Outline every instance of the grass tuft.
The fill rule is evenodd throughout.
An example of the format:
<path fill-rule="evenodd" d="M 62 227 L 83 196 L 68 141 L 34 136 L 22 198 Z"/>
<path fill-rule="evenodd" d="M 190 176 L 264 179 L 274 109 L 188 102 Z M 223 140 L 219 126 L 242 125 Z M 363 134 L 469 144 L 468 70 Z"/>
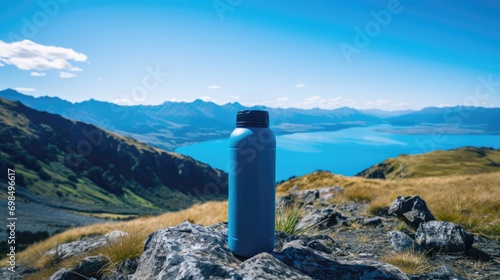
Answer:
<path fill-rule="evenodd" d="M 395 230 L 400 231 L 407 231 L 412 232 L 414 231 L 410 226 L 405 223 L 405 222 L 402 221 L 400 222 L 396 225 Z"/>
<path fill-rule="evenodd" d="M 116 271 L 116 267 L 125 260 L 138 258 L 142 255 L 144 247 L 145 242 L 147 238 L 152 230 L 149 228 L 136 227 L 132 227 L 127 236 L 123 236 L 114 241 L 110 242 L 109 245 L 96 249 L 95 253 L 104 255 L 110 258 L 111 262 L 110 266 L 106 270 L 106 272 L 111 272 Z"/>
<path fill-rule="evenodd" d="M 397 267 L 402 271 L 407 274 L 420 274 L 428 272 L 431 268 L 428 261 L 426 257 L 426 253 L 418 253 L 411 251 L 406 251 L 402 252 L 398 252 L 392 253 L 386 256 L 381 257 L 381 261 L 391 264 Z"/>
<path fill-rule="evenodd" d="M 326 219 L 313 223 L 301 228 L 297 228 L 301 218 L 304 216 L 305 208 L 306 205 L 301 203 L 297 201 L 295 201 L 287 206 L 280 208 L 277 212 L 275 218 L 275 230 L 281 231 L 291 235 L 302 235 L 307 233 L 311 233 L 311 231 L 320 232 L 316 228 L 322 223 L 326 221 Z"/>
<path fill-rule="evenodd" d="M 275 229 L 292 235 L 303 233 L 303 229 L 298 230 L 297 228 L 300 218 L 304 211 L 304 207 L 298 203 L 294 201 L 293 203 L 287 206 L 282 207 L 277 211 L 275 219 Z"/>

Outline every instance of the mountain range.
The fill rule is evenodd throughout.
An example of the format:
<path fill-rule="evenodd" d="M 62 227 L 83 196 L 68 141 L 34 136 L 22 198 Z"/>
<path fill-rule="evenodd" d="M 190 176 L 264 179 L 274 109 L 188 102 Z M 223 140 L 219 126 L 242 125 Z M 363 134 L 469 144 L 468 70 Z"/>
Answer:
<path fill-rule="evenodd" d="M 227 127 L 229 132 L 233 127 L 235 111 L 247 108 L 236 103 L 219 106 L 213 103 L 198 100 L 192 103 L 165 103 L 161 106 L 140 106 L 126 107 L 93 100 L 75 104 L 56 98 L 45 97 L 35 98 L 11 90 L 0 92 L 11 97 L 24 98 L 23 103 L 0 98 L 0 169 L 16 169 L 16 205 L 20 219 L 19 233 L 47 236 L 67 228 L 100 222 L 96 218 L 80 220 L 90 214 L 154 214 L 182 209 L 202 201 L 227 199 L 227 174 L 189 157 L 155 147 L 116 133 L 118 127 L 135 132 L 130 134 L 165 141 L 175 139 L 174 143 L 183 137 L 195 141 L 204 138 L 209 139 L 223 134 L 198 134 L 204 137 L 197 137 L 195 132 L 214 131 L 218 127 Z M 290 133 L 308 128 L 338 129 L 351 126 L 400 123 L 410 129 L 440 128 L 459 120 L 458 127 L 463 130 L 495 132 L 496 125 L 492 118 L 497 118 L 500 109 L 462 107 L 446 108 L 428 108 L 418 112 L 403 112 L 383 116 L 379 111 L 377 117 L 351 108 L 328 110 L 275 109 L 259 106 L 254 108 L 265 109 L 276 116 L 273 128 L 281 133 Z M 467 147 L 450 151 L 437 151 L 424 155 L 408 156 L 402 155 L 394 159 L 389 159 L 362 172 L 358 176 L 369 178 L 384 178 L 389 179 L 414 177 L 495 172 L 500 170 L 500 151 L 487 148 Z M 28 102 L 33 106 L 46 106 L 46 110 L 57 110 L 88 121 L 71 120 L 56 114 L 40 111 L 23 105 Z M 109 116 L 107 130 L 98 127 L 91 123 L 102 121 L 98 116 Z M 461 119 L 453 118 L 440 122 L 439 113 L 461 116 Z M 7 193 L 0 193 L 1 206 L 7 208 Z M 5 232 L 0 232 L 0 238 L 6 238 Z M 359 177 L 352 180 L 365 180 Z M 210 124 L 215 127 L 205 127 Z M 158 131 L 166 132 L 160 135 Z"/>
<path fill-rule="evenodd" d="M 174 150 L 178 147 L 207 140 L 228 137 L 235 124 L 235 115 L 238 110 L 257 109 L 269 111 L 271 128 L 278 135 L 291 133 L 336 130 L 350 127 L 386 124 L 404 127 L 391 132 L 402 133 L 427 133 L 443 127 L 445 133 L 480 134 L 500 134 L 500 124 L 494 120 L 500 118 L 500 108 L 464 107 L 434 108 L 436 107 L 425 108 L 419 111 L 405 111 L 389 112 L 378 110 L 358 110 L 346 107 L 330 110 L 319 109 L 273 108 L 262 106 L 247 107 L 237 103 L 228 103 L 223 105 L 197 100 L 193 102 L 166 102 L 160 105 L 150 106 L 143 105 L 129 106 L 122 106 L 93 99 L 75 104 L 56 97 L 34 97 L 22 94 L 12 89 L 0 90 L 0 97 L 20 102 L 35 109 L 61 115 L 66 118 L 92 124 L 113 132 L 132 137 L 138 140 L 166 150 Z"/>
<path fill-rule="evenodd" d="M 91 124 L 66 119 L 58 115 L 32 109 L 20 103 L 0 98 L 0 156 L 0 166 L 3 171 L 8 168 L 16 170 L 17 193 L 20 199 L 53 207 L 89 212 L 128 213 L 154 213 L 182 209 L 201 201 L 227 197 L 227 174 L 191 158 L 171 152 L 164 151 L 137 141 L 99 128 Z"/>

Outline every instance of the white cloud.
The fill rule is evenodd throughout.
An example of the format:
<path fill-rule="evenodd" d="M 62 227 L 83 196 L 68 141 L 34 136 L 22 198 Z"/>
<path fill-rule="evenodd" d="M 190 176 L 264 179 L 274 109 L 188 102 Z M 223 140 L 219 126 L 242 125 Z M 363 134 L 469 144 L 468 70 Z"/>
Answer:
<path fill-rule="evenodd" d="M 290 99 L 286 97 L 280 97 L 282 98 L 278 98 L 277 97 L 276 102 L 279 102 L 277 103 L 286 102 Z"/>
<path fill-rule="evenodd" d="M 0 40 L 0 66 L 12 65 L 22 70 L 33 70 L 44 71 L 52 69 L 70 71 L 80 71 L 83 69 L 73 66 L 69 61 L 82 62 L 87 62 L 87 57 L 85 54 L 76 52 L 73 49 L 53 46 L 48 46 L 36 43 L 32 41 L 25 39 L 26 40 L 9 43 Z"/>
<path fill-rule="evenodd" d="M 14 88 L 14 90 L 21 92 L 32 92 L 37 90 L 34 88 L 25 88 L 21 87 L 19 88 Z"/>
<path fill-rule="evenodd" d="M 352 107 L 356 104 L 352 100 L 343 98 L 344 97 L 338 97 L 327 99 L 320 96 L 309 97 L 304 99 L 303 101 L 298 103 L 292 104 L 292 107 L 307 109 L 316 108 L 328 109 L 332 109 L 342 107 Z"/>
<path fill-rule="evenodd" d="M 230 96 L 226 96 L 229 98 L 233 100 L 240 100 L 241 99 L 240 96 L 228 95 Z"/>
<path fill-rule="evenodd" d="M 31 72 L 30 75 L 33 76 L 39 77 L 46 76 L 46 73 L 42 72 Z"/>
<path fill-rule="evenodd" d="M 306 84 L 302 83 L 298 83 L 300 84 L 297 84 L 293 87 L 300 88 L 306 87 Z"/>
<path fill-rule="evenodd" d="M 76 77 L 76 75 L 72 73 L 66 72 L 60 72 L 59 75 L 60 78 L 71 78 Z"/>
<path fill-rule="evenodd" d="M 211 85 L 207 87 L 209 88 L 208 89 L 214 90 L 222 88 L 218 85 Z"/>

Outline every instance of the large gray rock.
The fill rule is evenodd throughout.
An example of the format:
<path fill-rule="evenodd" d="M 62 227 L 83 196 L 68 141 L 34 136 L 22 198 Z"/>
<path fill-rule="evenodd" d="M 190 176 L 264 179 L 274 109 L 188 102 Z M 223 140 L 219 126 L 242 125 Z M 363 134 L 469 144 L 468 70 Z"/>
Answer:
<path fill-rule="evenodd" d="M 283 208 L 291 206 L 297 207 L 302 207 L 313 204 L 318 205 L 325 206 L 329 205 L 332 198 L 340 193 L 344 192 L 344 189 L 340 188 L 339 186 L 335 186 L 327 188 L 323 188 L 312 190 L 303 190 L 297 191 L 298 186 L 294 186 L 289 190 L 289 194 L 277 198 L 276 202 L 276 206 L 277 210 L 283 209 Z"/>
<path fill-rule="evenodd" d="M 344 217 L 334 209 L 331 205 L 330 207 L 323 208 L 319 210 L 315 207 L 308 209 L 308 213 L 303 217 L 297 225 L 297 230 L 312 228 L 320 230 L 324 230 L 334 226 L 341 223 L 347 219 Z"/>
<path fill-rule="evenodd" d="M 104 275 L 100 280 L 129 280 L 129 277 L 127 275 L 120 273 L 116 272 L 112 272 L 112 273 Z"/>
<path fill-rule="evenodd" d="M 95 236 L 97 237 L 92 237 L 86 240 L 79 240 L 67 243 L 60 244 L 46 253 L 46 254 L 50 255 L 54 255 L 58 258 L 63 259 L 81 253 L 85 252 L 104 246 L 108 244 L 107 238 L 102 236 Z"/>
<path fill-rule="evenodd" d="M 116 267 L 117 272 L 127 275 L 132 274 L 136 271 L 138 264 L 138 258 L 136 259 L 126 259 L 117 265 L 117 269 Z"/>
<path fill-rule="evenodd" d="M 285 264 L 271 255 L 267 253 L 262 253 L 257 256 L 250 259 L 242 263 L 239 268 L 239 276 L 243 277 L 243 279 L 288 279 L 292 280 L 313 279 L 297 271 L 292 270 Z M 238 278 L 237 276 L 233 276 L 233 278 Z"/>
<path fill-rule="evenodd" d="M 276 232 L 276 249 L 271 253 L 262 253 L 246 260 L 240 260 L 231 253 L 227 246 L 227 224 L 219 224 L 207 227 L 186 222 L 183 224 L 159 230 L 149 236 L 135 273 L 131 279 L 408 279 L 406 275 L 392 265 L 364 259 L 336 257 L 329 253 L 335 242 L 328 236 L 309 237 L 305 236 L 293 236 L 280 232 Z"/>
<path fill-rule="evenodd" d="M 429 210 L 424 200 L 423 200 L 418 196 L 398 196 L 393 202 L 388 211 L 388 214 L 394 215 L 415 229 L 419 227 L 420 223 L 435 220 L 434 216 L 432 214 Z"/>
<path fill-rule="evenodd" d="M 50 278 L 50 280 L 82 280 L 95 279 L 95 277 L 99 277 L 102 275 L 105 268 L 111 261 L 107 256 L 99 255 L 97 256 L 91 256 L 85 258 L 77 264 L 77 266 L 72 269 L 63 268 L 59 270 L 54 274 Z"/>
<path fill-rule="evenodd" d="M 74 276 L 75 277 L 79 277 L 78 275 L 74 275 L 69 269 L 63 268 L 59 270 L 50 277 L 49 280 L 64 280 Z M 83 277 L 80 279 L 84 279 Z"/>
<path fill-rule="evenodd" d="M 390 243 L 394 250 L 398 252 L 408 251 L 415 252 L 425 252 L 425 249 L 421 247 L 418 243 L 409 236 L 403 232 L 399 231 L 390 231 L 389 233 L 390 239 Z"/>
<path fill-rule="evenodd" d="M 277 210 L 283 209 L 287 207 L 302 207 L 306 205 L 311 204 L 319 198 L 320 194 L 319 190 L 305 190 L 301 191 L 297 191 L 289 194 L 285 196 L 278 197 L 276 200 L 276 206 Z"/>
<path fill-rule="evenodd" d="M 0 270 L 0 279 L 4 279 L 15 280 L 23 279 L 25 275 L 29 273 L 33 273 L 33 270 L 29 269 L 26 269 L 21 266 L 17 265 L 14 271 L 15 272 L 8 270 L 8 267 L 1 267 Z"/>
<path fill-rule="evenodd" d="M 449 253 L 458 252 L 464 252 L 470 249 L 474 241 L 474 236 L 470 233 L 466 232 L 461 226 L 450 222 L 436 221 L 431 221 L 420 224 L 416 234 L 416 241 L 423 247 L 428 250 L 432 250 Z"/>
<path fill-rule="evenodd" d="M 126 259 L 117 264 L 115 268 L 116 270 L 110 273 L 106 273 L 99 279 L 102 280 L 128 280 L 130 275 L 134 273 L 136 271 L 138 263 L 138 259 Z"/>
<path fill-rule="evenodd" d="M 84 258 L 76 267 L 72 269 L 72 271 L 84 276 L 89 277 L 96 277 L 100 275 L 103 271 L 103 270 L 107 265 L 111 263 L 111 261 L 108 256 L 101 255 L 97 255 L 99 256 L 92 256 Z"/>
<path fill-rule="evenodd" d="M 128 233 L 116 230 L 109 233 L 104 236 L 99 235 L 87 238 L 87 239 L 64 243 L 58 245 L 54 248 L 50 250 L 45 254 L 49 255 L 53 255 L 60 259 L 63 259 L 80 253 L 87 252 L 94 249 L 107 245 L 111 242 L 117 241 L 118 239 L 128 235 Z"/>

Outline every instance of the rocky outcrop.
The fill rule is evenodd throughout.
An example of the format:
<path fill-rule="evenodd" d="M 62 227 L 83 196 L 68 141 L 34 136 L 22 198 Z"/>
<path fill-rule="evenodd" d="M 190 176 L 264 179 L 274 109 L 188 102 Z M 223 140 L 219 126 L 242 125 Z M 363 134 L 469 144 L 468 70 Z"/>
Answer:
<path fill-rule="evenodd" d="M 415 252 L 425 252 L 425 249 L 422 247 L 414 240 L 409 236 L 403 232 L 399 231 L 390 231 L 389 233 L 390 239 L 390 243 L 392 247 L 395 251 L 400 252 L 408 251 Z"/>
<path fill-rule="evenodd" d="M 303 207 L 307 205 L 311 204 L 316 201 L 320 198 L 320 192 L 317 190 L 308 190 L 306 191 L 298 191 L 285 196 L 281 196 L 277 198 L 276 205 L 276 209 L 283 209 L 283 208 L 296 206 Z"/>
<path fill-rule="evenodd" d="M 104 269 L 111 261 L 108 257 L 101 255 L 95 256 L 88 257 L 82 260 L 76 267 L 72 269 L 68 269 L 64 268 L 58 271 L 50 277 L 50 280 L 85 280 L 94 278 L 100 276 Z"/>
<path fill-rule="evenodd" d="M 128 235 L 126 232 L 116 230 L 109 233 L 104 236 L 94 236 L 83 240 L 79 240 L 71 242 L 65 243 L 60 244 L 46 253 L 48 255 L 52 255 L 56 257 L 56 259 L 63 259 L 80 253 L 87 252 L 94 249 L 107 245 L 111 242 L 115 241 L 121 237 Z"/>
<path fill-rule="evenodd" d="M 461 226 L 450 222 L 436 221 L 431 221 L 420 224 L 416 234 L 416 241 L 423 247 L 428 250 L 433 250 L 448 253 L 459 253 L 467 251 L 471 248 L 474 241 L 474 236 L 470 233 L 466 232 Z"/>
<path fill-rule="evenodd" d="M 467 251 L 471 248 L 474 241 L 474 236 L 470 233 L 466 232 L 461 226 L 450 222 L 436 221 L 434 217 L 427 207 L 426 203 L 418 196 L 407 197 L 401 196 L 396 198 L 389 209 L 388 213 L 396 216 L 417 230 L 415 238 L 417 243 L 423 250 L 445 253 L 462 253 Z M 421 250 L 413 244 L 413 240 L 408 240 L 408 236 L 400 232 L 391 233 L 391 244 L 393 248 L 398 251 L 405 247 Z"/>
<path fill-rule="evenodd" d="M 394 215 L 415 229 L 419 227 L 420 223 L 435 220 L 434 216 L 432 214 L 427 207 L 426 202 L 418 196 L 398 196 L 394 201 L 387 212 L 391 215 Z"/>
<path fill-rule="evenodd" d="M 177 226 L 160 230 L 152 234 L 147 240 L 144 253 L 140 259 L 138 267 L 132 279 L 163 279 L 169 276 L 175 279 L 301 279 L 409 279 L 406 275 L 394 266 L 376 261 L 352 258 L 342 258 L 331 256 L 329 248 L 335 242 L 325 235 L 318 238 L 302 236 L 293 236 L 280 232 L 276 233 L 276 248 L 271 254 L 265 253 L 260 254 L 246 260 L 240 260 L 231 253 L 227 246 L 227 224 L 219 224 L 207 227 L 186 222 Z"/>
<path fill-rule="evenodd" d="M 416 236 L 422 246 L 418 243 L 412 230 L 395 231 L 399 223 L 397 219 L 389 215 L 370 217 L 365 216 L 367 205 L 363 203 L 351 202 L 340 204 L 332 204 L 336 195 L 341 192 L 336 187 L 309 191 L 301 191 L 278 199 L 277 212 L 282 211 L 287 205 L 304 208 L 304 212 L 298 223 L 308 229 L 304 235 L 290 235 L 276 230 L 276 246 L 273 252 L 260 254 L 248 259 L 241 259 L 233 255 L 227 248 L 227 224 L 223 223 L 205 227 L 187 222 L 173 227 L 161 229 L 150 235 L 146 243 L 144 251 L 140 259 L 124 260 L 110 269 L 106 268 L 106 275 L 100 275 L 90 269 L 85 271 L 80 268 L 85 267 L 83 263 L 78 264 L 77 268 L 66 268 L 59 271 L 56 279 L 73 279 L 75 270 L 86 274 L 87 278 L 95 277 L 100 280 L 161 279 L 405 279 L 418 280 L 431 279 L 436 280 L 465 279 L 474 274 L 474 279 L 500 279 L 500 270 L 491 260 L 500 259 L 500 244 L 483 237 L 475 237 L 477 246 L 460 254 L 453 254 L 439 248 L 456 248 L 432 244 L 442 244 L 434 241 L 430 225 L 438 225 L 431 228 L 441 229 L 436 240 L 448 240 L 443 236 L 451 232 L 449 240 L 455 240 L 458 235 L 469 236 L 452 224 L 443 222 L 429 221 L 420 223 L 421 231 Z M 431 248 L 435 253 L 426 258 L 431 268 L 426 273 L 415 275 L 406 275 L 392 265 L 380 261 L 384 256 L 407 251 L 427 253 Z M 107 234 L 107 238 L 121 238 L 122 232 Z M 469 243 L 467 236 L 463 241 L 465 251 Z M 0 268 L 0 279 L 4 276 Z M 467 277 L 462 278 L 455 271 Z"/>
<path fill-rule="evenodd" d="M 332 227 L 343 222 L 347 219 L 344 217 L 331 206 L 319 210 L 312 206 L 305 209 L 307 214 L 303 217 L 297 226 L 298 231 L 299 230 L 312 228 L 320 230 L 324 230 Z"/>

